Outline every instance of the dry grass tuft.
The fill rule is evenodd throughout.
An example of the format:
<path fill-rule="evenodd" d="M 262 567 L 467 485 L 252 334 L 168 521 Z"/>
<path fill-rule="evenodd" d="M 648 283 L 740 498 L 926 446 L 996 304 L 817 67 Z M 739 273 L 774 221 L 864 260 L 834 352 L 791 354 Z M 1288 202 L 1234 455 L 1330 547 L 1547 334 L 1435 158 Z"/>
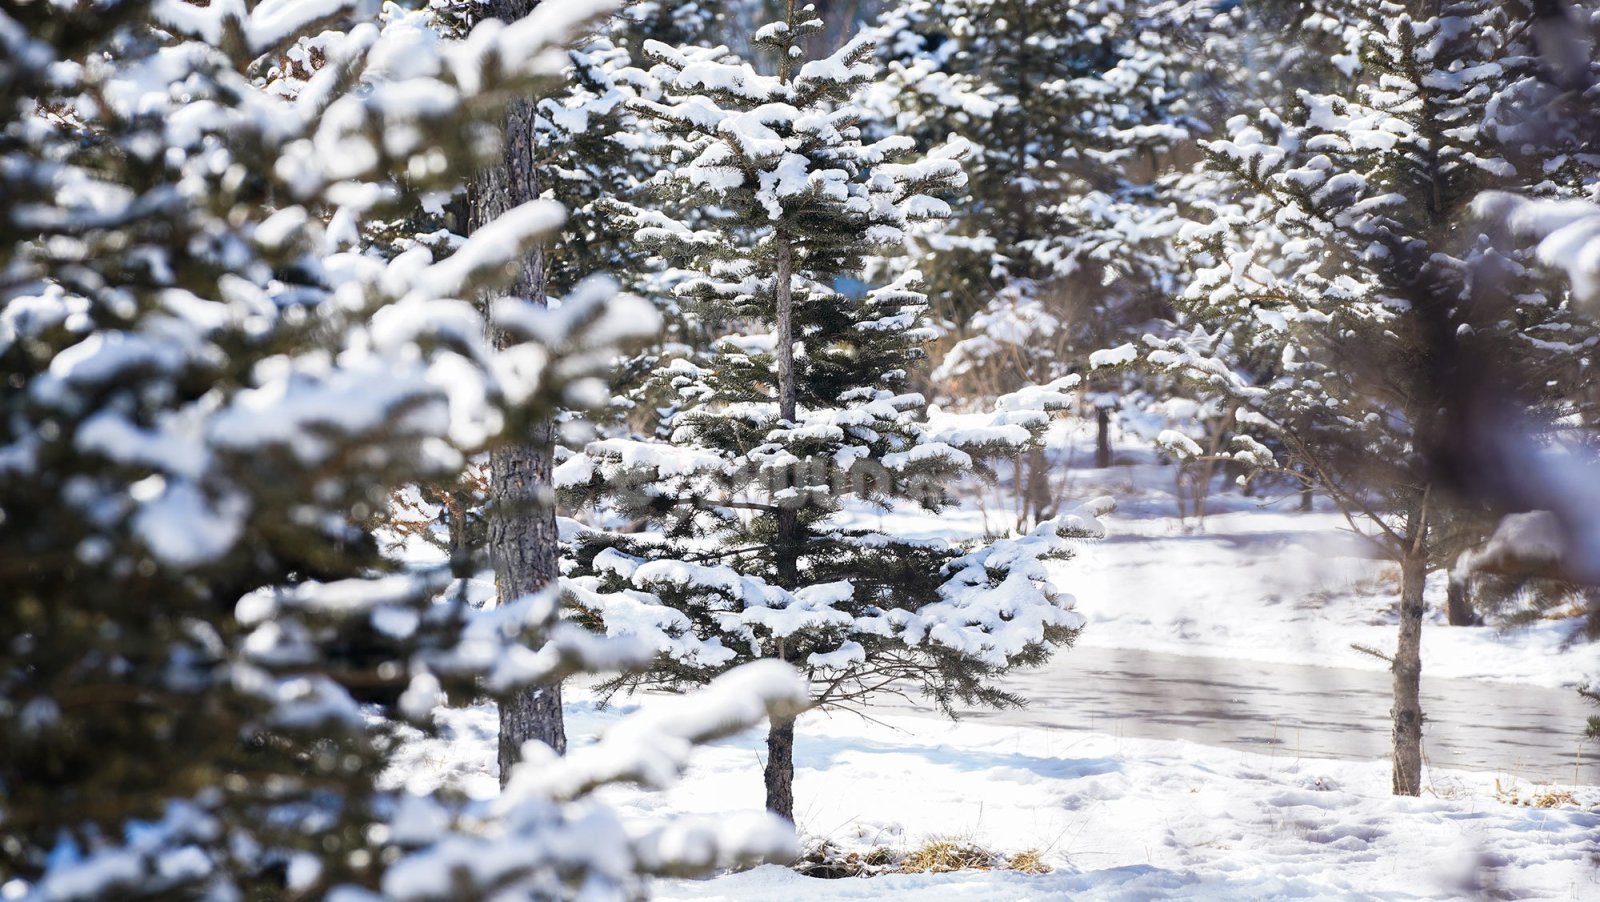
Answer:
<path fill-rule="evenodd" d="M 1510 786 L 1502 786 L 1500 779 L 1495 779 L 1494 796 L 1497 801 L 1507 804 L 1545 809 L 1568 805 L 1577 807 L 1578 803 L 1572 791 L 1548 787 L 1542 788 L 1534 787 L 1526 793 L 1513 780 Z"/>
<path fill-rule="evenodd" d="M 1564 805 L 1577 805 L 1576 799 L 1571 791 L 1563 790 L 1549 790 L 1535 795 L 1529 803 L 1532 807 L 1543 808 L 1551 808 Z"/>
<path fill-rule="evenodd" d="M 1027 849 L 1010 856 L 1005 860 L 1005 868 L 1034 876 L 1050 873 L 1053 869 L 1043 861 L 1043 853 L 1037 849 Z"/>
<path fill-rule="evenodd" d="M 1054 868 L 1045 863 L 1045 851 L 1032 848 L 1008 855 L 997 853 L 967 839 L 946 837 L 931 839 L 915 850 L 905 851 L 878 845 L 866 851 L 844 849 L 828 839 L 813 841 L 793 866 L 800 874 L 820 879 L 867 878 L 889 873 L 945 873 L 964 870 L 1006 869 L 1029 875 L 1049 874 Z"/>
<path fill-rule="evenodd" d="M 838 879 L 850 877 L 869 877 L 896 870 L 897 854 L 885 847 L 876 847 L 867 852 L 852 851 L 846 852 L 830 841 L 824 840 L 806 850 L 793 868 L 801 874 L 822 879 Z"/>
<path fill-rule="evenodd" d="M 942 873 L 967 869 L 986 870 L 996 867 L 1001 860 L 1001 856 L 974 843 L 951 839 L 935 839 L 908 854 L 900 863 L 899 871 L 909 873 Z"/>

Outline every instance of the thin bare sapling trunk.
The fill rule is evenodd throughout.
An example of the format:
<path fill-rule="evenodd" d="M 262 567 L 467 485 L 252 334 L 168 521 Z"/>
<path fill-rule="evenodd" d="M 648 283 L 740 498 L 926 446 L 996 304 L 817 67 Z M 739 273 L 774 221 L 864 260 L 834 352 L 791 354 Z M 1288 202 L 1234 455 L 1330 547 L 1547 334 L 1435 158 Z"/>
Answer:
<path fill-rule="evenodd" d="M 792 423 L 797 415 L 797 391 L 794 348 L 792 279 L 793 275 L 793 248 L 781 230 L 777 238 L 777 263 L 775 275 L 775 344 L 780 418 Z M 793 823 L 794 800 L 793 795 L 795 721 L 793 717 L 773 718 L 769 726 L 768 757 L 764 773 L 767 809 Z M 775 562 L 781 584 L 791 589 L 797 586 L 800 548 L 803 537 L 797 509 L 781 502 L 775 515 L 777 528 Z M 779 655 L 787 661 L 787 655 L 780 642 Z"/>
<path fill-rule="evenodd" d="M 1425 509 L 1419 509 L 1409 517 L 1407 538 L 1413 540 L 1401 557 L 1401 590 L 1398 640 L 1391 666 L 1393 677 L 1392 737 L 1393 741 L 1393 773 L 1392 790 L 1395 795 L 1419 796 L 1422 788 L 1422 737 L 1423 715 L 1420 698 L 1421 652 L 1421 634 L 1424 612 L 1424 588 L 1427 571 L 1427 561 Z"/>

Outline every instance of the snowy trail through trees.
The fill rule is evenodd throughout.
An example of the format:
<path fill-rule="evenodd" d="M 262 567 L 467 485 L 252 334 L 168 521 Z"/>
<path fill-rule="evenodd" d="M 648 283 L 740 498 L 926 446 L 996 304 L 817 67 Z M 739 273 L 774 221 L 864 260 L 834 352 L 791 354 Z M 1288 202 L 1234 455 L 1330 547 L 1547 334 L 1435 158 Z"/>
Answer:
<path fill-rule="evenodd" d="M 964 710 L 962 716 L 987 722 L 1106 733 L 1141 738 L 1174 739 L 1287 757 L 1373 759 L 1388 756 L 1390 676 L 1385 672 L 1289 665 L 1092 647 L 1066 650 L 1041 669 L 1012 675 L 1003 685 L 1031 700 L 1028 708 L 1008 711 Z M 1424 675 L 1422 687 L 1425 714 L 1424 753 L 1430 767 L 1496 772 L 1535 782 L 1600 784 L 1600 745 L 1582 739 L 1582 724 L 1590 710 L 1573 690 L 1454 679 L 1431 679 Z M 939 715 L 928 705 L 889 699 L 876 706 Z"/>
<path fill-rule="evenodd" d="M 1075 596 L 1088 624 L 1073 648 L 1061 650 L 1040 670 L 1018 672 L 1001 685 L 1031 701 L 1029 708 L 1002 712 L 965 710 L 966 716 L 987 722 L 1179 740 L 1295 758 L 1382 759 L 1390 755 L 1391 676 L 1384 661 L 1353 650 L 1357 644 L 1388 654 L 1395 647 L 1395 568 L 1373 558 L 1333 511 L 1297 512 L 1220 490 L 1213 496 L 1203 530 L 1175 516 L 1170 469 L 1141 462 L 1102 470 L 1071 468 L 1070 496 L 1113 495 L 1119 508 L 1105 519 L 1110 536 L 1056 571 L 1057 582 Z M 1581 739 L 1590 708 L 1565 681 L 1588 668 L 1594 649 L 1576 637 L 1580 619 L 1542 620 L 1514 628 L 1449 626 L 1444 623 L 1445 574 L 1434 573 L 1427 586 L 1428 618 L 1423 634 L 1424 756 L 1430 765 L 1568 784 L 1575 782 L 1600 785 L 1600 744 Z M 865 525 L 916 537 L 980 535 L 996 526 L 965 510 L 931 517 L 917 511 L 860 516 Z M 1091 458 L 1085 427 L 1056 441 L 1073 448 L 1060 465 Z M 881 709 L 933 708 L 888 698 Z M 1138 459 L 1134 450 L 1119 442 L 1118 457 Z"/>

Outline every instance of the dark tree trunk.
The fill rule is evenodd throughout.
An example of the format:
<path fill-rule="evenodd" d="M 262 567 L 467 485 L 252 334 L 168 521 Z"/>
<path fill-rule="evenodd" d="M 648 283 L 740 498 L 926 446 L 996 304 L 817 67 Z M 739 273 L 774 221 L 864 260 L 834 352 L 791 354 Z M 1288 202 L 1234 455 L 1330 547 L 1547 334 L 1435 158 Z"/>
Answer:
<path fill-rule="evenodd" d="M 529 442 L 506 442 L 491 454 L 492 479 L 489 530 L 489 553 L 495 570 L 498 602 L 504 604 L 552 585 L 557 577 L 557 539 L 554 509 L 548 494 L 551 470 L 550 433 L 547 427 L 539 427 Z M 520 759 L 520 748 L 527 740 L 538 739 L 562 755 L 566 749 L 560 685 L 523 689 L 501 703 L 499 756 L 502 783 L 509 777 L 510 766 Z"/>
<path fill-rule="evenodd" d="M 1422 788 L 1421 750 L 1423 717 L 1420 700 L 1420 679 L 1421 669 L 1420 640 L 1424 611 L 1423 591 L 1427 569 L 1425 553 L 1419 548 L 1405 555 L 1401 562 L 1402 580 L 1399 634 L 1391 669 L 1393 674 L 1393 794 L 1418 796 Z"/>
<path fill-rule="evenodd" d="M 1446 612 L 1449 626 L 1477 626 L 1482 624 L 1483 620 L 1473 608 L 1470 597 L 1470 577 L 1464 574 L 1458 576 L 1457 572 L 1451 571 L 1448 578 Z"/>
<path fill-rule="evenodd" d="M 522 435 L 510 435 L 492 452 L 489 521 L 489 555 L 495 571 L 498 603 L 503 604 L 552 585 L 557 577 L 557 534 L 550 487 L 553 457 L 553 436 L 547 424 Z M 540 197 L 539 175 L 535 165 L 534 105 L 530 99 L 513 102 L 506 114 L 503 163 L 480 173 L 473 190 L 472 226 L 482 227 L 508 210 Z M 503 786 L 524 742 L 537 738 L 561 754 L 566 750 L 560 686 L 523 689 L 500 704 L 499 774 Z M 546 302 L 546 269 L 543 248 L 535 248 L 524 261 L 512 286 L 512 293 L 538 303 Z M 490 0 L 484 7 L 485 17 L 511 22 L 530 14 L 539 0 Z M 505 338 L 491 322 L 495 343 L 503 346 Z"/>
<path fill-rule="evenodd" d="M 1110 409 L 1105 407 L 1097 407 L 1096 414 L 1097 427 L 1095 461 L 1095 466 L 1102 469 L 1110 467 L 1112 463 L 1112 452 L 1109 435 L 1110 419 Z"/>
<path fill-rule="evenodd" d="M 1307 485 L 1301 488 L 1300 493 L 1299 510 L 1302 512 L 1309 512 L 1313 510 L 1314 493 L 1311 486 Z"/>
<path fill-rule="evenodd" d="M 768 758 L 764 773 L 767 809 L 793 823 L 794 819 L 794 797 L 793 793 L 794 767 L 793 757 L 795 734 L 795 719 L 789 718 L 773 718 L 770 724 L 767 746 Z"/>
<path fill-rule="evenodd" d="M 793 250 L 786 236 L 781 231 L 777 237 L 777 264 L 775 274 L 775 308 L 774 313 L 777 391 L 780 418 L 791 423 L 796 419 L 798 390 L 794 351 L 793 300 L 792 296 Z M 793 752 L 795 721 L 790 718 L 772 718 L 769 729 L 768 760 L 764 773 L 767 809 L 793 822 Z M 790 591 L 798 587 L 798 564 L 805 537 L 798 510 L 780 502 L 775 515 L 776 534 L 774 562 L 779 584 Z M 779 659 L 789 660 L 788 650 L 780 639 L 777 650 Z M 782 77 L 787 82 L 789 72 L 786 61 Z M 788 19 L 795 18 L 791 0 Z"/>

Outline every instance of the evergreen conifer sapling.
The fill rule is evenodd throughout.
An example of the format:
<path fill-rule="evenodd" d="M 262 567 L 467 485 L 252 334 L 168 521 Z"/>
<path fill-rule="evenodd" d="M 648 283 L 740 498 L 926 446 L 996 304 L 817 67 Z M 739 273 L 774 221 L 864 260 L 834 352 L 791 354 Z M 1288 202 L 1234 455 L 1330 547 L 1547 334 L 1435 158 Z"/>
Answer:
<path fill-rule="evenodd" d="M 1099 534 L 1093 512 L 1075 512 L 1022 535 L 970 549 L 848 526 L 845 514 L 862 506 L 919 503 L 937 510 L 956 481 L 982 467 L 980 458 L 1033 446 L 1053 409 L 1069 403 L 1070 380 L 1006 397 L 993 412 L 930 417 L 925 400 L 905 388 L 928 332 L 914 272 L 856 298 L 834 288 L 840 277 L 860 274 L 869 255 L 896 251 L 912 224 L 949 215 L 944 195 L 963 183 L 957 152 L 946 149 L 917 160 L 906 137 L 862 140 L 855 101 L 874 74 L 872 44 L 858 37 L 828 57 L 803 62 L 801 44 L 823 26 L 808 9 L 790 4 L 785 18 L 758 29 L 753 42 L 777 59 L 769 75 L 717 48 L 645 45 L 662 98 L 635 102 L 672 150 L 656 186 L 675 203 L 718 211 L 692 225 L 646 208 L 633 211 L 640 240 L 692 273 L 678 293 L 720 335 L 707 356 L 661 358 L 652 377 L 673 391 L 664 440 L 603 439 L 558 466 L 556 488 L 573 504 L 603 506 L 626 521 L 647 523 L 650 531 L 629 535 L 595 532 L 577 536 L 566 572 L 567 598 L 597 630 L 646 637 L 660 652 L 655 669 L 620 684 L 692 687 L 743 661 L 777 657 L 807 673 L 816 706 L 850 706 L 879 691 L 920 691 L 948 711 L 958 700 L 998 705 L 1020 703 L 990 681 L 1011 667 L 1037 663 L 1076 634 L 1082 622 L 1052 583 L 1045 561 L 1071 556 L 1074 539 Z M 766 782 L 768 808 L 793 820 L 794 720 L 779 717 L 770 723 Z"/>

